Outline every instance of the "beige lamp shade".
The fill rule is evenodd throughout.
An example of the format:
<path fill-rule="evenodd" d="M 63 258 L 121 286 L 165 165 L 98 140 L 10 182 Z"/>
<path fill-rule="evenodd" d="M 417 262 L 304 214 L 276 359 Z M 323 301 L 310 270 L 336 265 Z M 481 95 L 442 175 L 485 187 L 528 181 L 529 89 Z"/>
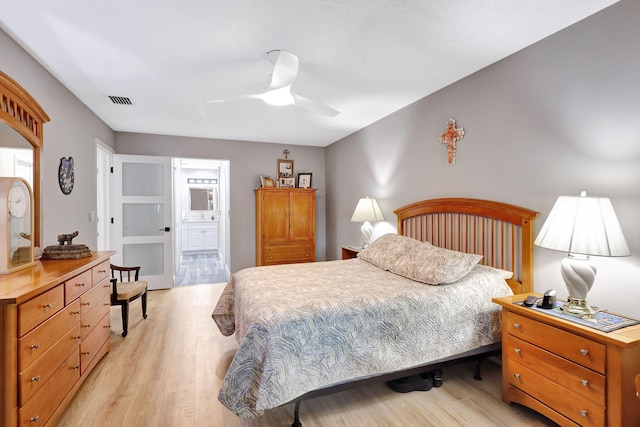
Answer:
<path fill-rule="evenodd" d="M 369 243 L 373 228 L 370 222 L 384 221 L 383 215 L 375 199 L 367 197 L 360 199 L 351 218 L 351 222 L 363 222 L 361 229 L 363 236 L 363 247 L 367 247 Z"/>

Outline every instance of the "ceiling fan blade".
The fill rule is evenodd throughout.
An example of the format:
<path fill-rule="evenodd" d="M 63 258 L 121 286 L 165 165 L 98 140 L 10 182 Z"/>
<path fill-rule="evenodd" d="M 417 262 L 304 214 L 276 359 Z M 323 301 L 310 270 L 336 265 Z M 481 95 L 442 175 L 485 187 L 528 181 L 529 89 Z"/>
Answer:
<path fill-rule="evenodd" d="M 295 105 L 305 109 L 312 112 L 321 114 L 330 117 L 334 117 L 338 115 L 339 111 L 319 102 L 302 96 L 294 93 L 293 95 L 295 103 Z"/>
<path fill-rule="evenodd" d="M 245 96 L 237 96 L 219 99 L 214 99 L 205 101 L 205 103 L 218 103 L 231 102 L 241 100 L 259 99 L 259 95 L 247 95 Z"/>
<path fill-rule="evenodd" d="M 297 76 L 298 70 L 298 60 L 297 56 L 290 52 L 282 50 L 269 51 L 269 56 L 278 55 L 275 63 L 270 82 L 266 90 L 273 90 L 292 85 Z"/>

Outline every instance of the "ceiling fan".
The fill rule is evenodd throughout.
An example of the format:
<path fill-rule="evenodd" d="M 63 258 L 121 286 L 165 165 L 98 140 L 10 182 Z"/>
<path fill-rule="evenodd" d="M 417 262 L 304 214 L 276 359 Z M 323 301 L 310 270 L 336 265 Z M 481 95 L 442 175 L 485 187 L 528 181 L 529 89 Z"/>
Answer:
<path fill-rule="evenodd" d="M 312 112 L 332 117 L 338 115 L 339 111 L 317 101 L 302 96 L 292 91 L 292 86 L 296 79 L 299 67 L 298 58 L 295 54 L 284 50 L 272 50 L 267 53 L 270 62 L 274 63 L 274 68 L 270 78 L 270 82 L 264 91 L 260 93 L 216 100 L 207 101 L 207 103 L 212 103 L 227 102 L 244 99 L 259 99 L 268 104 L 276 106 L 294 105 Z"/>

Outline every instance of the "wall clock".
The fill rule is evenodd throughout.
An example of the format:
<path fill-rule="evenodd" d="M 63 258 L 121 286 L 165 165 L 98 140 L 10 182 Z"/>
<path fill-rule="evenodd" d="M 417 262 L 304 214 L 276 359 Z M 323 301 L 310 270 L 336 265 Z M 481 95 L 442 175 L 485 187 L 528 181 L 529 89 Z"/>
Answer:
<path fill-rule="evenodd" d="M 58 174 L 59 185 L 61 190 L 63 194 L 67 195 L 71 193 L 73 189 L 74 185 L 74 161 L 72 157 L 70 157 L 67 159 L 63 157 L 60 161 L 59 169 Z"/>
<path fill-rule="evenodd" d="M 0 177 L 0 274 L 5 274 L 34 265 L 34 247 L 32 237 L 34 226 L 33 203 L 33 194 L 27 181 L 21 178 L 11 177 Z"/>

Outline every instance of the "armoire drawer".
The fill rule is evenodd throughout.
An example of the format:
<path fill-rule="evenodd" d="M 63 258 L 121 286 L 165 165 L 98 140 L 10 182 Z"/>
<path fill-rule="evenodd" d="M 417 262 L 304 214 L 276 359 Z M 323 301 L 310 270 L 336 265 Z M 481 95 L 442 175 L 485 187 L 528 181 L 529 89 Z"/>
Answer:
<path fill-rule="evenodd" d="M 34 362 L 48 350 L 73 326 L 77 325 L 77 333 L 74 335 L 80 336 L 79 322 L 80 320 L 80 308 L 79 301 L 75 301 L 74 303 L 64 308 L 44 323 L 19 339 L 19 350 L 18 357 L 20 370 L 25 370 L 30 364 Z"/>
<path fill-rule="evenodd" d="M 294 262 L 315 261 L 315 245 L 311 242 L 306 241 L 304 242 L 267 243 L 264 244 L 264 257 L 263 261 L 266 263 Z"/>
<path fill-rule="evenodd" d="M 530 343 L 603 374 L 605 373 L 606 349 L 605 345 L 537 321 L 511 312 L 503 313 L 506 320 L 507 332 L 511 335 Z"/>
<path fill-rule="evenodd" d="M 19 305 L 18 308 L 19 336 L 23 336 L 35 327 L 56 313 L 64 307 L 64 289 L 61 284 L 36 297 Z"/>

